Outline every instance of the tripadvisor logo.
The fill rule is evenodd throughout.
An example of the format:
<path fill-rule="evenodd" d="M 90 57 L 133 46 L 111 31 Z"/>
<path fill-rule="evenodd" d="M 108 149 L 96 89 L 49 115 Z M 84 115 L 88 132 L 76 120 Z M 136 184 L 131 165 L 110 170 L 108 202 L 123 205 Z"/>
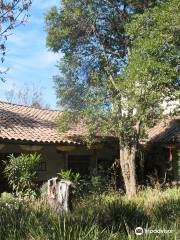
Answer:
<path fill-rule="evenodd" d="M 135 230 L 135 234 L 138 236 L 145 234 L 170 234 L 174 231 L 173 230 L 159 229 L 144 229 L 141 227 L 136 227 Z"/>
<path fill-rule="evenodd" d="M 135 232 L 136 235 L 143 235 L 144 231 L 142 227 L 136 227 Z"/>

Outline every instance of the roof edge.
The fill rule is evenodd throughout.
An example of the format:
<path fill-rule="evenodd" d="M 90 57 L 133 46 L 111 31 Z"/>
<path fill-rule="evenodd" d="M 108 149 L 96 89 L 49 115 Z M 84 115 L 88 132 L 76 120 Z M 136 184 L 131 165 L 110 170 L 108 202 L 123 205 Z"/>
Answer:
<path fill-rule="evenodd" d="M 5 104 L 16 106 L 18 106 L 22 107 L 20 106 L 24 107 L 34 109 L 49 111 L 58 112 L 65 112 L 63 110 L 55 109 L 48 109 L 41 107 L 43 108 L 37 108 L 33 106 L 22 104 L 12 103 L 4 101 L 0 101 L 0 103 Z"/>

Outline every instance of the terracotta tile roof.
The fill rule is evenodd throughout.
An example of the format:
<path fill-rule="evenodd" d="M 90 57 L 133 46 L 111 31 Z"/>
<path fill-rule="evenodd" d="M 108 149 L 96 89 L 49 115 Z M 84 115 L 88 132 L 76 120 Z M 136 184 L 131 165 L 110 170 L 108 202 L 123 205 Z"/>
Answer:
<path fill-rule="evenodd" d="M 62 111 L 54 110 L 39 109 L 32 107 L 2 102 L 0 102 L 0 140 L 30 141 L 34 142 L 45 143 L 73 143 L 78 144 L 81 142 L 73 139 L 74 136 L 79 136 L 83 134 L 83 130 L 82 126 L 73 126 L 72 129 L 65 134 L 60 134 L 57 129 L 56 121 L 63 113 Z"/>
<path fill-rule="evenodd" d="M 144 142 L 149 143 L 180 143 L 180 116 L 176 116 L 176 117 L 163 121 L 147 131 L 148 139 Z"/>
<path fill-rule="evenodd" d="M 80 137 L 86 134 L 85 126 L 82 124 L 75 125 L 71 127 L 71 130 L 64 134 L 60 134 L 57 129 L 56 121 L 63 113 L 62 111 L 56 110 L 37 109 L 37 108 L 26 106 L 1 102 L 0 103 L 0 141 L 10 140 L 11 141 L 24 141 L 42 143 L 56 143 L 81 144 Z M 148 138 L 142 143 L 161 143 L 180 142 L 180 116 L 173 119 L 163 122 L 148 130 L 147 132 Z"/>

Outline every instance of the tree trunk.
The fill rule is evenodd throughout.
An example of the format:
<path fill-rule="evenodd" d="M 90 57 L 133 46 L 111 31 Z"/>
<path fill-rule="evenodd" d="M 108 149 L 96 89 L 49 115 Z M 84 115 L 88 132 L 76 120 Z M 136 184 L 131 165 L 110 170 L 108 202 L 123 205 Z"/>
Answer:
<path fill-rule="evenodd" d="M 128 147 L 124 147 L 120 146 L 120 162 L 122 173 L 123 178 L 125 186 L 125 188 L 127 196 L 131 198 L 131 197 L 135 196 L 137 191 L 136 180 L 136 174 L 135 163 L 135 159 L 136 153 L 135 148 L 133 148 L 129 149 Z"/>

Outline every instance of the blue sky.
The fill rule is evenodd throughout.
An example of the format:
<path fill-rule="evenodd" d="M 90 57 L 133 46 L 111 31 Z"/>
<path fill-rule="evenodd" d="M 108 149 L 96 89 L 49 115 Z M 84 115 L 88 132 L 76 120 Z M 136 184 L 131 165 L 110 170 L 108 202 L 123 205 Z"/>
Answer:
<path fill-rule="evenodd" d="M 56 98 L 53 80 L 52 76 L 57 74 L 59 69 L 55 66 L 60 57 L 60 54 L 54 54 L 46 49 L 46 34 L 44 30 L 44 14 L 54 5 L 59 5 L 61 0 L 33 0 L 33 2 L 29 12 L 31 15 L 28 22 L 25 26 L 19 26 L 8 39 L 7 46 L 8 51 L 5 60 L 4 67 L 9 67 L 9 71 L 7 72 L 6 77 L 7 81 L 4 83 L 0 82 L 0 101 L 6 101 L 6 92 L 12 88 L 16 91 L 23 89 L 26 85 L 30 88 L 33 86 L 38 89 L 42 89 L 43 96 L 42 97 L 43 104 L 48 104 L 52 108 L 56 108 Z"/>

